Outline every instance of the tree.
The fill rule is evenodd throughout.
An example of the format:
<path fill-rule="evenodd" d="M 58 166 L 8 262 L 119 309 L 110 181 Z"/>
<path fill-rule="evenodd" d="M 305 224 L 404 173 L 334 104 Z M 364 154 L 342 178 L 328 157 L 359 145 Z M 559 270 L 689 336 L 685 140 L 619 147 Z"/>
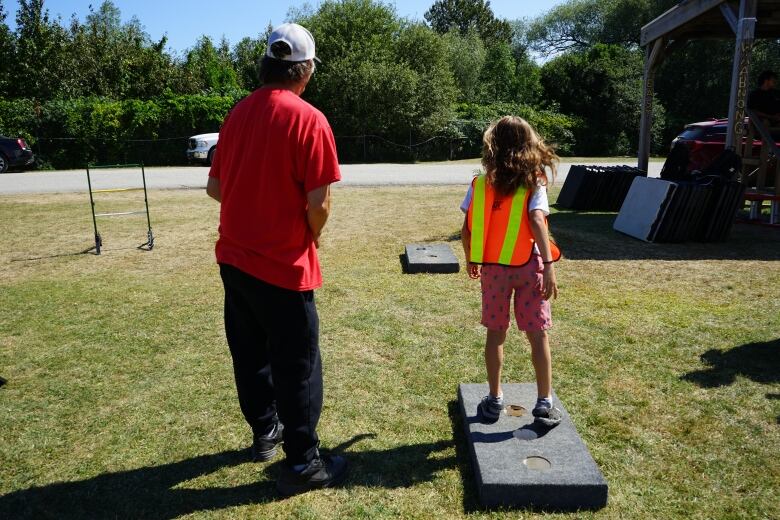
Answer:
<path fill-rule="evenodd" d="M 487 52 L 484 44 L 476 31 L 472 29 L 465 35 L 461 35 L 459 31 L 453 30 L 444 34 L 442 38 L 446 49 L 449 68 L 452 72 L 458 91 L 458 102 L 476 102 L 482 98 L 482 83 L 480 79 L 480 74 L 485 63 Z"/>
<path fill-rule="evenodd" d="M 3 5 L 2 0 L 0 0 L 0 97 L 10 97 L 9 92 L 12 77 L 13 77 L 12 71 L 13 57 L 15 49 L 15 41 L 14 37 L 6 23 L 7 14 Z"/>
<path fill-rule="evenodd" d="M 677 3 L 677 0 L 571 0 L 556 6 L 532 22 L 528 30 L 528 39 L 534 50 L 548 56 L 569 50 L 585 50 L 598 43 L 621 45 L 634 48 L 638 46 L 641 28 L 652 19 Z"/>
<path fill-rule="evenodd" d="M 159 95 L 171 84 L 171 80 L 175 75 L 173 60 L 164 50 L 167 40 L 164 36 L 159 42 L 153 42 L 136 17 L 122 25 L 120 11 L 112 1 L 104 0 L 96 11 L 91 7 L 83 26 L 75 16 L 71 21 L 68 48 L 68 54 L 74 58 L 71 64 L 71 73 L 67 75 L 65 93 L 71 97 L 96 95 L 118 99 L 129 97 L 145 99 Z"/>
<path fill-rule="evenodd" d="M 530 44 L 528 40 L 529 22 L 525 20 L 515 20 L 510 23 L 513 33 L 511 44 L 511 50 L 515 65 L 513 92 L 513 99 L 527 105 L 538 106 L 541 100 L 543 90 L 540 81 L 540 67 L 531 55 Z"/>
<path fill-rule="evenodd" d="M 455 27 L 464 37 L 472 30 L 476 30 L 485 43 L 494 42 L 509 42 L 512 37 L 512 30 L 510 24 L 505 20 L 497 19 L 491 9 L 489 0 L 436 0 L 429 10 L 423 16 L 434 30 L 440 34 L 445 34 Z"/>
<path fill-rule="evenodd" d="M 16 68 L 10 94 L 14 97 L 22 97 L 42 99 L 48 99 L 60 93 L 64 79 L 67 75 L 71 58 L 67 51 L 68 38 L 66 32 L 59 22 L 51 20 L 42 0 L 20 0 L 16 17 L 17 29 L 14 63 Z"/>
<path fill-rule="evenodd" d="M 241 87 L 247 90 L 254 90 L 260 86 L 259 75 L 259 64 L 265 54 L 267 37 L 260 36 L 257 40 L 247 37 L 240 40 L 235 46 L 232 52 L 232 59 L 239 83 Z"/>
<path fill-rule="evenodd" d="M 587 155 L 632 155 L 637 151 L 638 130 L 641 105 L 642 71 L 643 55 L 637 50 L 629 50 L 617 45 L 597 44 L 585 51 L 567 53 L 553 59 L 541 68 L 541 81 L 548 100 L 559 107 L 562 112 L 581 118 L 586 124 L 574 133 L 577 146 L 576 153 Z M 655 143 L 659 145 L 660 131 L 663 126 L 664 110 L 660 106 L 655 115 L 656 124 L 654 133 Z"/>
<path fill-rule="evenodd" d="M 348 55 L 362 56 L 363 59 L 377 59 L 389 57 L 390 48 L 388 44 L 396 37 L 401 28 L 401 23 L 392 6 L 370 0 L 325 0 L 320 5 L 317 11 L 308 18 L 300 18 L 295 20 L 309 29 L 315 37 L 318 55 L 325 64 Z"/>
<path fill-rule="evenodd" d="M 540 80 L 540 74 L 541 68 L 530 56 L 526 51 L 521 54 L 514 56 L 515 64 L 513 91 L 513 99 L 518 102 L 533 106 L 538 106 L 542 100 L 543 89 Z"/>
<path fill-rule="evenodd" d="M 315 11 L 305 10 L 305 17 L 292 19 L 310 29 L 317 43 L 317 54 L 323 60 L 303 96 L 326 113 L 337 136 L 358 136 L 338 140 L 340 151 L 346 159 L 362 157 L 365 144 L 383 147 L 385 152 L 402 156 L 408 153 L 392 143 L 408 143 L 410 139 L 416 142 L 435 136 L 452 116 L 452 106 L 458 93 L 449 62 L 447 40 L 424 25 L 400 19 L 391 5 L 371 0 L 324 0 Z M 363 140 L 360 136 L 378 134 L 382 139 Z"/>
<path fill-rule="evenodd" d="M 204 35 L 199 38 L 195 46 L 188 51 L 183 67 L 186 78 L 194 92 L 205 92 L 223 94 L 229 94 L 239 90 L 238 79 L 231 60 L 229 45 L 224 36 L 218 47 L 215 47 L 210 37 Z"/>
<path fill-rule="evenodd" d="M 516 78 L 515 73 L 516 66 L 510 45 L 505 42 L 497 42 L 488 46 L 486 58 L 480 76 L 485 97 L 484 101 L 490 103 L 514 101 L 515 87 Z"/>
<path fill-rule="evenodd" d="M 403 63 L 416 75 L 415 90 L 408 93 L 414 103 L 410 127 L 415 128 L 420 135 L 428 136 L 437 133 L 451 118 L 451 106 L 457 95 L 454 78 L 448 64 L 448 54 L 445 41 L 423 24 L 414 24 L 403 28 L 394 44 L 394 53 L 398 62 Z"/>

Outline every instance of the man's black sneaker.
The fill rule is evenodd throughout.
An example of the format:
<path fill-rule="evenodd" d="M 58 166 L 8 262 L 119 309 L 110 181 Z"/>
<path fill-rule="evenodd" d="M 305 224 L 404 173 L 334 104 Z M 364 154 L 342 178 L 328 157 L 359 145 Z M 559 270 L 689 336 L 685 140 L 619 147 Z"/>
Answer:
<path fill-rule="evenodd" d="M 341 483 L 347 475 L 347 462 L 342 456 L 319 456 L 311 461 L 308 466 L 299 472 L 285 464 L 282 474 L 277 481 L 277 489 L 283 496 L 290 496 L 317 489 L 333 487 Z"/>
<path fill-rule="evenodd" d="M 252 452 L 252 460 L 255 462 L 264 462 L 273 458 L 277 452 L 277 447 L 282 441 L 282 435 L 284 428 L 282 422 L 276 422 L 270 430 L 261 435 L 255 434 L 253 439 Z"/>
<path fill-rule="evenodd" d="M 537 405 L 532 411 L 535 422 L 551 427 L 557 426 L 562 420 L 562 414 L 560 410 L 554 406 L 552 407 L 541 406 Z"/>

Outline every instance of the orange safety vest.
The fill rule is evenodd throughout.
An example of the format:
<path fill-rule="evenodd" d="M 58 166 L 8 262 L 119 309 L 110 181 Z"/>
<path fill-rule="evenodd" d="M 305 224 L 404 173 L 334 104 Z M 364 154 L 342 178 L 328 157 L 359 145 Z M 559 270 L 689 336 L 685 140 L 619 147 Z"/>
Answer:
<path fill-rule="evenodd" d="M 531 191 L 521 186 L 512 197 L 501 198 L 487 181 L 485 175 L 479 175 L 472 183 L 472 198 L 468 211 L 468 225 L 471 232 L 471 241 L 469 262 L 480 264 L 497 264 L 515 266 L 522 266 L 529 262 L 533 253 L 534 240 L 529 221 L 528 208 Z M 558 261 L 562 255 L 557 245 L 550 240 L 550 247 L 553 261 Z"/>

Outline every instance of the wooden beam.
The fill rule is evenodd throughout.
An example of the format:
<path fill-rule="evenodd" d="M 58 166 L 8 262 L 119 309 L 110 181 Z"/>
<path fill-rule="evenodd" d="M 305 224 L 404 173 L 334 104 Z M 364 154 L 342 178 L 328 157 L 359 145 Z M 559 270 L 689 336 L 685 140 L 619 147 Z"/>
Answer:
<path fill-rule="evenodd" d="M 638 168 L 645 171 L 648 170 L 651 140 L 652 120 L 654 88 L 655 72 L 664 54 L 666 47 L 666 40 L 662 38 L 655 41 L 652 46 L 647 46 L 644 72 L 642 108 L 640 124 L 640 132 L 638 156 Z"/>
<path fill-rule="evenodd" d="M 750 65 L 750 59 L 752 54 L 756 22 L 757 0 L 741 0 L 732 76 L 729 110 L 729 119 L 725 148 L 735 150 L 737 142 L 741 143 L 744 130 L 744 124 Z"/>
<path fill-rule="evenodd" d="M 643 27 L 641 31 L 640 45 L 645 46 L 654 41 L 664 36 L 683 25 L 688 23 L 710 10 L 717 7 L 727 0 L 686 0 L 666 12 Z"/>
<path fill-rule="evenodd" d="M 725 19 L 731 28 L 735 35 L 737 34 L 738 28 L 738 15 L 736 11 L 732 5 L 728 3 L 724 3 L 720 5 L 720 9 Z"/>

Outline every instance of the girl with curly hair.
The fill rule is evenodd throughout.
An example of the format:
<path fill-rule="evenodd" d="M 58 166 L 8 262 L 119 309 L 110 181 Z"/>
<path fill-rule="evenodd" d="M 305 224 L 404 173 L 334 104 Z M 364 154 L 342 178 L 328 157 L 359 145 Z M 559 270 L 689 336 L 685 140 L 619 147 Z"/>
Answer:
<path fill-rule="evenodd" d="M 561 411 L 552 403 L 552 373 L 548 329 L 552 326 L 550 300 L 557 297 L 557 284 L 554 264 L 561 256 L 559 249 L 549 238 L 547 224 L 548 209 L 547 186 L 554 180 L 558 158 L 551 147 L 545 144 L 528 122 L 517 116 L 506 116 L 489 126 L 484 134 L 482 163 L 485 173 L 474 178 L 461 208 L 466 214 L 462 229 L 462 241 L 468 264 L 468 273 L 471 279 L 481 279 L 482 293 L 482 324 L 487 328 L 485 359 L 490 393 L 479 404 L 478 411 L 484 421 L 493 422 L 498 420 L 503 410 L 503 395 L 500 382 L 503 362 L 503 349 L 510 320 L 510 303 L 514 294 L 514 313 L 516 324 L 530 342 L 537 385 L 537 400 L 532 413 L 536 421 L 551 428 L 561 422 Z"/>

